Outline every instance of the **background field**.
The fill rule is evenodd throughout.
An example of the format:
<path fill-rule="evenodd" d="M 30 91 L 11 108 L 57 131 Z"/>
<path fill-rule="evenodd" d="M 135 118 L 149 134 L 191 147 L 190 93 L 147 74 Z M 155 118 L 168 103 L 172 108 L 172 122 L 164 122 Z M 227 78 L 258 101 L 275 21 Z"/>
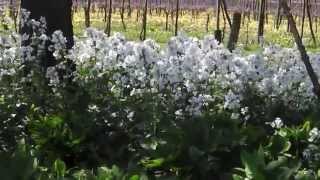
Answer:
<path fill-rule="evenodd" d="M 184 13 L 179 19 L 179 30 L 187 35 L 199 38 L 202 38 L 207 35 L 213 34 L 216 26 L 216 21 L 213 10 L 202 11 L 196 18 L 193 18 L 191 13 Z M 147 31 L 147 38 L 153 39 L 161 45 L 165 45 L 174 34 L 174 22 L 169 15 L 169 26 L 167 32 L 165 28 L 166 20 L 165 14 L 163 12 L 160 16 L 156 14 L 152 15 L 148 14 Z M 274 16 L 269 15 L 265 27 L 265 45 L 276 44 L 286 47 L 294 47 L 294 42 L 292 36 L 287 30 L 286 20 L 283 23 L 278 30 L 275 27 Z M 119 10 L 112 14 L 112 33 L 119 32 L 125 35 L 128 40 L 139 40 L 139 36 L 141 29 L 141 18 L 137 19 L 137 11 L 133 12 L 131 17 L 129 17 L 125 14 L 126 31 L 122 25 Z M 243 20 L 242 26 L 240 32 L 239 45 L 248 51 L 260 50 L 260 46 L 257 42 L 257 36 L 258 26 L 257 22 L 251 16 L 249 22 L 247 16 Z M 74 15 L 74 27 L 75 35 L 79 37 L 83 36 L 83 33 L 85 28 L 84 11 L 79 9 Z M 103 20 L 103 13 L 93 12 L 95 13 L 91 13 L 91 27 L 97 28 L 101 30 L 105 29 L 106 24 Z M 319 48 L 313 44 L 307 23 L 305 23 L 304 38 L 304 42 L 308 50 L 315 52 L 319 51 Z M 229 26 L 222 21 L 220 26 L 225 29 L 224 38 L 225 43 L 228 40 Z M 316 32 L 317 40 L 320 40 L 320 34 L 318 30 L 319 23 L 314 26 Z M 208 13 L 210 16 L 210 21 L 207 32 L 206 24 Z M 298 21 L 298 26 L 302 23 Z"/>

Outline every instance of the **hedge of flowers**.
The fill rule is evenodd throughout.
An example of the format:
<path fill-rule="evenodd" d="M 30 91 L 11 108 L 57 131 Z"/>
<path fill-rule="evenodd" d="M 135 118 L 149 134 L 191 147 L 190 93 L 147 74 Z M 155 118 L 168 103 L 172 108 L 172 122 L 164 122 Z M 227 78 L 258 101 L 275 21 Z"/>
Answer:
<path fill-rule="evenodd" d="M 7 31 L 0 39 L 0 150 L 1 154 L 0 173 L 9 179 L 15 178 L 34 179 L 205 179 L 316 179 L 320 178 L 320 159 L 319 102 L 313 91 L 312 84 L 296 49 L 284 48 L 273 46 L 265 47 L 263 51 L 246 55 L 240 48 L 231 53 L 211 36 L 206 37 L 202 40 L 181 35 L 171 38 L 166 47 L 162 48 L 152 40 L 141 42 L 129 42 L 120 33 L 108 38 L 104 33 L 94 29 L 87 29 L 84 38 L 76 40 L 75 46 L 71 50 L 66 50 L 66 40 L 61 32 L 57 31 L 50 36 L 45 35 L 45 20 L 38 22 L 31 20 L 24 24 L 33 29 L 33 34 L 18 35 Z M 311 54 L 311 63 L 320 77 L 320 54 Z M 22 168 L 20 173 L 15 172 L 17 163 Z M 55 65 L 48 67 L 48 61 L 53 61 Z"/>

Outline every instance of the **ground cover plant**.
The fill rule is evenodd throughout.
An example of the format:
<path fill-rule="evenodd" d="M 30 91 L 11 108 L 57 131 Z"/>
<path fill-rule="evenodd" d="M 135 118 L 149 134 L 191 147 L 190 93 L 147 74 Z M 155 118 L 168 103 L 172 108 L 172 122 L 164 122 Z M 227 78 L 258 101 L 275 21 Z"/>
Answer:
<path fill-rule="evenodd" d="M 296 48 L 284 48 L 276 45 L 265 47 L 262 52 L 246 53 L 240 48 L 231 52 L 209 35 L 202 39 L 192 38 L 182 33 L 170 39 L 167 45 L 162 48 L 155 41 L 150 39 L 140 42 L 129 41 L 118 32 L 109 38 L 104 32 L 91 28 L 87 29 L 82 38 L 76 39 L 72 49 L 67 50 L 66 40 L 61 31 L 56 31 L 50 36 L 43 34 L 46 30 L 44 21 L 25 20 L 34 31 L 31 36 L 22 36 L 8 31 L 1 36 L 0 59 L 0 133 L 1 151 L 0 172 L 3 179 L 192 179 L 278 179 L 319 179 L 320 137 L 319 123 L 320 107 L 307 72 Z M 49 49 L 57 64 L 45 69 L 41 63 L 46 57 L 46 41 L 51 41 Z M 316 53 L 309 55 L 315 71 L 320 76 L 320 55 Z M 29 41 L 28 45 L 21 45 L 20 41 Z"/>

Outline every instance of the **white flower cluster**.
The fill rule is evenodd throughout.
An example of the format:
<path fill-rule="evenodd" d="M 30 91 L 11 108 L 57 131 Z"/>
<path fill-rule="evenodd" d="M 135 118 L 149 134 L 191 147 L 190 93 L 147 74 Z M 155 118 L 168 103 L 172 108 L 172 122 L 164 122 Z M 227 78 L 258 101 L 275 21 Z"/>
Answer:
<path fill-rule="evenodd" d="M 314 128 L 310 131 L 309 136 L 309 137 L 308 141 L 311 142 L 316 142 L 320 140 L 320 130 L 318 128 Z"/>
<path fill-rule="evenodd" d="M 258 53 L 250 55 L 243 55 L 238 52 L 234 53 L 230 53 L 227 49 L 217 43 L 212 35 L 200 40 L 181 35 L 172 38 L 169 42 L 167 48 L 163 50 L 152 40 L 147 40 L 143 42 L 132 42 L 126 41 L 119 33 L 109 38 L 102 32 L 92 29 L 88 29 L 85 39 L 77 42 L 70 56 L 76 62 L 78 69 L 78 78 L 82 80 L 86 81 L 100 77 L 106 74 L 112 74 L 113 79 L 119 87 L 128 88 L 132 89 L 131 95 L 147 92 L 161 92 L 166 89 L 171 91 L 177 101 L 184 98 L 186 93 L 192 94 L 192 97 L 188 100 L 190 107 L 194 107 L 197 113 L 200 106 L 204 107 L 207 103 L 202 100 L 194 100 L 200 97 L 211 97 L 209 98 L 200 98 L 210 102 L 218 96 L 225 101 L 222 107 L 241 114 L 241 108 L 247 107 L 241 103 L 246 97 L 246 91 L 249 87 L 256 90 L 256 93 L 260 96 L 266 98 L 272 103 L 281 102 L 289 108 L 293 109 L 302 110 L 306 109 L 313 105 L 316 99 L 312 89 L 313 89 L 306 70 L 300 59 L 299 53 L 296 49 L 280 48 L 275 46 L 267 47 L 263 53 Z M 320 55 L 311 55 L 311 60 L 317 74 L 320 75 Z M 198 101 L 199 107 L 192 104 Z M 84 75 L 82 69 L 88 69 Z"/>
<path fill-rule="evenodd" d="M 53 51 L 53 56 L 58 60 L 64 57 L 66 49 L 66 45 L 67 41 L 63 34 L 63 32 L 58 30 L 59 31 L 56 31 L 52 34 L 51 41 L 54 44 L 48 48 L 52 51 Z"/>
<path fill-rule="evenodd" d="M 14 75 L 15 71 L 26 61 L 32 61 L 39 60 L 39 54 L 44 51 L 44 43 L 49 39 L 53 44 L 50 48 L 53 52 L 54 57 L 58 59 L 70 59 L 78 66 L 74 76 L 76 81 L 83 84 L 107 76 L 110 84 L 106 84 L 113 93 L 120 93 L 125 89 L 130 91 L 129 96 L 142 95 L 147 92 L 156 94 L 160 99 L 167 98 L 167 91 L 174 102 L 183 104 L 184 109 L 179 108 L 175 111 L 190 113 L 194 115 L 199 115 L 203 109 L 213 103 L 223 109 L 231 112 L 234 118 L 245 116 L 246 121 L 250 116 L 243 110 L 250 108 L 244 101 L 248 100 L 248 90 L 254 90 L 255 95 L 265 99 L 270 104 L 280 103 L 290 109 L 297 110 L 305 110 L 315 105 L 316 97 L 313 92 L 313 87 L 305 68 L 296 49 L 283 48 L 272 46 L 265 48 L 264 53 L 254 53 L 250 55 L 244 55 L 239 51 L 232 53 L 217 42 L 212 35 L 200 40 L 180 35 L 171 39 L 165 49 L 161 49 L 159 45 L 152 40 L 147 40 L 143 42 L 135 42 L 127 41 L 120 33 L 108 38 L 103 32 L 88 28 L 84 38 L 76 41 L 74 48 L 69 52 L 65 51 L 66 40 L 61 31 L 55 32 L 50 38 L 40 32 L 45 31 L 45 21 L 34 22 L 26 23 L 37 29 L 35 37 L 24 35 L 19 38 L 1 38 L 0 41 L 7 41 L 7 46 L 0 48 L 0 79 L 5 75 Z M 46 75 L 52 85 L 56 86 L 60 83 L 56 69 L 61 69 L 62 63 L 55 67 L 49 68 Z M 320 77 L 320 55 L 311 55 L 312 64 L 316 72 Z M 30 45 L 20 47 L 15 39 L 30 40 Z M 27 12 L 23 16 L 28 17 Z"/>
<path fill-rule="evenodd" d="M 281 118 L 277 117 L 274 121 L 270 123 L 268 121 L 267 125 L 268 124 L 274 129 L 281 129 L 284 125 L 284 124 Z"/>

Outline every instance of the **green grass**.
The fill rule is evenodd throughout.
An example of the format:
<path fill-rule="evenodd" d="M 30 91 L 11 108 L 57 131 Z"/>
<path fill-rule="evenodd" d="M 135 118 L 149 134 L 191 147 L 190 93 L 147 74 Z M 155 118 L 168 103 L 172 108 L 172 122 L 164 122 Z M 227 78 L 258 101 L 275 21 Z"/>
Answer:
<path fill-rule="evenodd" d="M 179 30 L 190 36 L 201 38 L 209 34 L 213 34 L 215 27 L 215 20 L 212 13 L 210 14 L 211 18 L 208 33 L 206 30 L 206 24 L 207 12 L 203 12 L 195 19 L 192 18 L 191 13 L 187 13 L 179 18 Z M 152 38 L 161 45 L 165 45 L 174 34 L 174 24 L 169 15 L 169 30 L 166 32 L 165 25 L 165 15 L 159 16 L 155 14 L 148 17 L 147 32 L 147 38 Z M 285 21 L 279 30 L 275 29 L 273 18 L 269 15 L 269 19 L 265 27 L 265 44 L 278 44 L 284 47 L 294 47 L 294 41 L 291 34 L 287 32 L 287 26 Z M 138 41 L 141 28 L 141 22 L 136 20 L 136 11 L 133 12 L 131 17 L 125 16 L 125 20 L 127 28 L 125 31 L 122 26 L 119 11 L 113 14 L 112 23 L 112 33 L 117 32 L 121 32 L 129 40 Z M 245 50 L 250 52 L 255 51 L 259 51 L 260 47 L 257 43 L 257 22 L 252 20 L 250 23 L 245 22 L 242 26 L 240 33 L 239 42 L 244 48 Z M 75 34 L 81 37 L 85 28 L 84 23 L 84 15 L 83 11 L 80 11 L 74 15 L 74 22 Z M 105 28 L 105 24 L 102 13 L 93 13 L 91 17 L 91 26 L 102 30 Z M 304 39 L 305 45 L 310 52 L 319 52 L 320 50 L 319 46 L 315 46 L 312 42 L 308 28 L 305 28 L 305 34 Z M 229 31 L 228 25 L 222 22 L 221 27 L 226 26 L 225 37 L 224 41 L 227 42 Z M 316 33 L 318 42 L 320 42 L 320 33 Z"/>
<path fill-rule="evenodd" d="M 216 21 L 213 15 L 213 10 L 201 12 L 196 19 L 192 18 L 191 13 L 186 13 L 182 16 L 180 16 L 179 23 L 179 30 L 185 33 L 189 36 L 200 38 L 200 39 L 207 35 L 211 34 L 215 31 Z M 148 14 L 147 33 L 147 38 L 153 39 L 163 47 L 174 34 L 174 27 L 175 17 L 172 19 L 169 15 L 169 27 L 167 31 L 165 28 L 165 16 L 163 12 L 160 16 L 154 13 L 152 15 Z M 128 17 L 126 12 L 125 15 L 125 22 L 127 27 L 126 30 L 122 26 L 119 9 L 112 16 L 112 33 L 119 32 L 123 34 L 129 40 L 138 41 L 141 29 L 141 17 L 137 20 L 137 11 L 133 11 L 131 17 Z M 265 45 L 272 44 L 277 44 L 283 47 L 294 47 L 294 41 L 291 34 L 287 32 L 287 25 L 285 21 L 280 27 L 280 29 L 274 29 L 274 19 L 270 14 L 268 20 L 265 26 Z M 242 25 L 238 45 L 242 46 L 244 50 L 250 52 L 255 51 L 259 51 L 261 48 L 257 42 L 257 32 L 258 26 L 256 20 L 255 22 L 251 16 L 251 20 L 248 24 L 247 17 Z M 85 29 L 84 16 L 84 11 L 80 9 L 79 11 L 74 14 L 73 22 L 75 35 L 78 37 L 82 37 Z M 315 46 L 312 41 L 308 26 L 306 23 L 305 28 L 304 37 L 303 41 L 308 51 L 313 52 L 320 52 L 320 46 Z M 104 31 L 106 24 L 103 20 L 104 14 L 96 12 L 91 14 L 91 26 Z M 224 41 L 226 45 L 228 39 L 229 29 L 228 25 L 222 21 L 220 26 L 221 28 L 225 27 L 225 36 Z M 206 22 L 208 12 L 210 15 L 210 22 L 208 32 L 206 29 Z M 320 44 L 320 33 L 316 32 L 318 44 Z M 296 22 L 300 28 L 301 22 Z M 319 28 L 320 24 L 318 24 Z"/>

